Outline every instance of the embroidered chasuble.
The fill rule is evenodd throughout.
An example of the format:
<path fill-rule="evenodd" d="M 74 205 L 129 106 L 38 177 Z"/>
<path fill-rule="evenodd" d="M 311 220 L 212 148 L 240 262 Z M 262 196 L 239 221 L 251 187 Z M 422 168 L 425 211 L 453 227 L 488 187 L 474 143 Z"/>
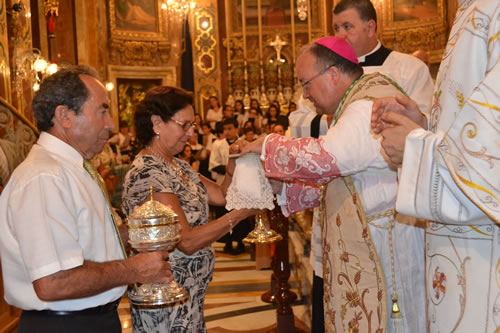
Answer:
<path fill-rule="evenodd" d="M 325 331 L 330 332 L 350 332 L 356 329 L 360 332 L 385 332 L 391 307 L 387 303 L 387 289 L 385 285 L 384 272 L 370 234 L 366 215 L 351 177 L 340 177 L 329 183 L 324 198 L 325 202 L 322 232 L 324 287 L 324 305 Z M 391 95 L 404 95 L 387 77 L 374 73 L 361 78 L 344 99 L 335 115 L 335 123 L 341 117 L 344 110 L 351 103 L 359 99 L 371 99 Z"/>
<path fill-rule="evenodd" d="M 326 215 L 322 225 L 321 240 L 323 252 L 324 310 L 325 332 L 351 332 L 351 330 L 361 332 L 385 332 L 388 314 L 388 305 L 386 299 L 387 290 L 385 285 L 384 274 L 377 252 L 371 238 L 363 208 L 351 177 L 341 177 L 329 184 L 325 196 Z"/>
<path fill-rule="evenodd" d="M 414 307 L 424 307 L 423 274 L 423 229 L 397 223 L 393 226 L 394 202 L 390 194 L 385 200 L 385 193 L 396 193 L 396 173 L 390 170 L 380 153 L 381 149 L 379 142 L 370 135 L 369 118 L 373 98 L 404 94 L 390 79 L 377 73 L 364 76 L 351 87 L 341 103 L 335 117 L 336 123 L 325 136 L 319 139 L 308 138 L 294 139 L 271 135 L 266 138 L 263 153 L 266 176 L 285 180 L 286 203 L 282 207 L 285 214 L 319 205 L 320 183 L 325 187 L 322 232 L 325 327 L 326 332 L 391 332 L 390 321 L 392 288 L 395 284 L 402 304 L 405 332 L 424 331 L 424 318 L 421 312 L 415 312 Z M 352 132 L 349 127 L 345 132 L 339 127 L 345 127 L 345 120 L 353 124 L 357 112 L 363 113 L 361 132 Z M 361 184 L 365 198 L 370 198 L 368 213 L 357 190 L 357 184 Z M 337 142 L 328 136 L 338 130 L 344 137 L 336 137 Z M 413 263 L 406 266 L 405 259 Z M 412 295 L 412 288 L 419 292 Z M 395 264 L 392 270 L 391 260 Z"/>

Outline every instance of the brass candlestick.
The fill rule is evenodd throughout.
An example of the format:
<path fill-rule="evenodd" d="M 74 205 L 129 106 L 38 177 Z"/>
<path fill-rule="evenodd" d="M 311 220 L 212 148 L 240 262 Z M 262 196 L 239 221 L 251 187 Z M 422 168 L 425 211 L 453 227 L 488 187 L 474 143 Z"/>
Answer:
<path fill-rule="evenodd" d="M 253 244 L 258 243 L 264 244 L 265 243 L 271 243 L 276 242 L 282 240 L 282 236 L 271 229 L 267 227 L 267 226 L 263 219 L 261 213 L 256 216 L 256 222 L 254 230 L 249 233 L 246 238 L 242 239 L 244 243 L 249 243 Z"/>

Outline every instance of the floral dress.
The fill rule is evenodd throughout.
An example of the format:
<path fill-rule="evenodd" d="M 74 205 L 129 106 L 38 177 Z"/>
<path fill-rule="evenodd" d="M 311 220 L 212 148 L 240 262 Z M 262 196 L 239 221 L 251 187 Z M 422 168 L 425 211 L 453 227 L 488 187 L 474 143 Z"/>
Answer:
<path fill-rule="evenodd" d="M 205 320 L 203 314 L 203 305 L 207 287 L 212 278 L 215 260 L 214 252 L 212 247 L 205 247 L 191 255 L 187 255 L 177 249 L 170 253 L 169 260 L 175 281 L 179 283 L 189 293 L 189 300 L 181 304 L 169 305 L 154 308 L 140 309 L 131 304 L 131 311 L 133 326 L 133 332 L 150 332 L 191 333 L 206 332 Z M 140 205 L 147 200 L 150 194 L 150 184 L 155 192 L 175 193 L 191 227 L 196 227 L 208 223 L 208 194 L 197 173 L 185 161 L 175 158 L 175 162 L 182 168 L 187 182 L 177 175 L 170 165 L 152 155 L 137 155 L 125 179 L 123 198 L 123 208 L 128 217 L 135 206 Z"/>

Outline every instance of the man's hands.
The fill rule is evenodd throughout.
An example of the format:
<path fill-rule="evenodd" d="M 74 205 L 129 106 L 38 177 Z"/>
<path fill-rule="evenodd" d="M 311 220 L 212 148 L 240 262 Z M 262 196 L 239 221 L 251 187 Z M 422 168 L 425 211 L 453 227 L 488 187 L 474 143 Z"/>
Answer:
<path fill-rule="evenodd" d="M 427 129 L 427 119 L 420 111 L 416 103 L 407 97 L 403 96 L 396 96 L 378 99 L 374 102 L 372 110 L 371 126 L 375 134 L 381 134 L 383 138 L 381 144 L 387 156 L 389 157 L 391 164 L 397 166 L 401 165 L 403 159 L 406 137 L 413 130 L 419 128 Z"/>
<path fill-rule="evenodd" d="M 170 269 L 171 269 L 170 264 L 166 261 L 168 258 L 168 251 L 157 251 L 155 252 L 148 252 L 140 253 L 129 258 L 126 262 L 134 276 L 133 281 L 141 283 L 167 283 L 173 280 L 173 276 Z"/>
<path fill-rule="evenodd" d="M 282 192 L 283 187 L 283 183 L 282 181 L 270 178 L 269 177 L 269 181 L 270 183 L 274 194 L 281 194 Z"/>
<path fill-rule="evenodd" d="M 383 137 L 381 144 L 390 161 L 393 165 L 398 166 L 402 164 L 404 153 L 406 138 L 411 131 L 421 127 L 405 116 L 392 112 L 390 112 L 383 115 L 384 121 L 391 123 L 390 127 L 386 127 L 381 133 Z"/>
<path fill-rule="evenodd" d="M 137 283 L 170 282 L 173 278 L 170 268 L 170 264 L 165 261 L 168 257 L 168 251 L 140 253 L 126 260 L 117 260 L 105 262 L 100 262 L 84 261 L 82 265 L 69 269 L 60 271 L 33 281 L 33 286 L 37 295 L 41 300 L 48 301 L 53 301 L 93 296 L 116 287 Z"/>
<path fill-rule="evenodd" d="M 393 97 L 388 97 L 377 99 L 374 103 L 372 109 L 371 127 L 376 134 L 380 133 L 387 127 L 391 126 L 390 122 L 384 118 L 384 115 L 389 112 L 394 112 L 405 116 L 423 128 L 427 130 L 427 119 L 418 107 L 417 103 L 405 96 L 397 96 Z"/>

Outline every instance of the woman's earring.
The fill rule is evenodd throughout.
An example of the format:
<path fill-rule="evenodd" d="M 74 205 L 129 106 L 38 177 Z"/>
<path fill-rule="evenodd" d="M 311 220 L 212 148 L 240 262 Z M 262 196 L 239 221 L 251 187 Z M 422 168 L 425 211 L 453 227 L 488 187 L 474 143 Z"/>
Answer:
<path fill-rule="evenodd" d="M 158 133 L 160 132 L 156 133 L 156 138 L 159 139 L 160 137 L 160 133 Z"/>

